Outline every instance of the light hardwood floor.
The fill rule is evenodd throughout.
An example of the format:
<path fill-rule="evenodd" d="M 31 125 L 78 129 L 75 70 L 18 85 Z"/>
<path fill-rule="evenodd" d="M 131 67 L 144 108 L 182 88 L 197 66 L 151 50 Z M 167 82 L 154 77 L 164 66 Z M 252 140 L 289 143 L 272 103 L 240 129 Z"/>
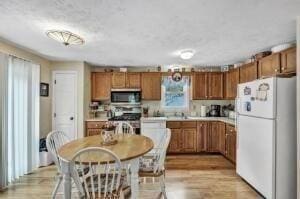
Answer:
<path fill-rule="evenodd" d="M 185 155 L 183 156 L 168 156 L 166 166 L 166 184 L 167 194 L 169 199 L 251 199 L 261 198 L 255 191 L 235 174 L 234 166 L 222 156 L 218 155 Z M 31 174 L 21 178 L 20 180 L 12 185 L 5 191 L 0 193 L 0 198 L 19 199 L 32 199 L 49 198 L 54 185 L 54 177 L 56 170 L 54 166 L 42 168 Z M 160 198 L 159 191 L 159 186 L 158 182 L 152 183 L 152 179 L 147 179 L 147 183 L 141 183 L 140 188 L 140 198 L 145 199 L 151 199 Z"/>

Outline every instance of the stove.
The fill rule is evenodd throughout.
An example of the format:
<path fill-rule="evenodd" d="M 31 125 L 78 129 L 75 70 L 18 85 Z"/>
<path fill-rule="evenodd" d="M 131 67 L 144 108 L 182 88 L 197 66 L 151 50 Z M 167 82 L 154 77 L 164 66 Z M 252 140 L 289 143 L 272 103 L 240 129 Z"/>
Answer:
<path fill-rule="evenodd" d="M 118 123 L 123 122 L 127 122 L 132 126 L 135 131 L 136 134 L 140 134 L 140 122 L 141 114 L 139 113 L 126 113 L 120 116 L 115 116 L 109 119 L 110 122 L 111 120 L 114 124 L 118 125 Z"/>

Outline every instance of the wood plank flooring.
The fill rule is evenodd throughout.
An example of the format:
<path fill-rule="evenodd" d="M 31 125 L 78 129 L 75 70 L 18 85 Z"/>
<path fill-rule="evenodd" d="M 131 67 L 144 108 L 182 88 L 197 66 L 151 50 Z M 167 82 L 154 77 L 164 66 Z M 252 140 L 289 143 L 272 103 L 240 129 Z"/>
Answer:
<path fill-rule="evenodd" d="M 166 163 L 166 186 L 167 194 L 169 199 L 253 199 L 261 198 L 251 187 L 235 174 L 234 166 L 230 162 L 220 155 L 179 155 L 177 156 L 168 156 Z M 0 193 L 0 198 L 15 199 L 37 199 L 50 198 L 55 181 L 54 177 L 56 173 L 56 169 L 53 165 L 48 167 L 40 168 L 35 172 L 22 178 L 13 184 L 6 190 Z M 152 179 L 147 179 L 145 183 L 140 183 L 140 199 L 149 199 L 160 198 L 159 189 L 159 182 L 152 183 Z M 61 194 L 60 196 L 56 198 L 62 198 Z"/>

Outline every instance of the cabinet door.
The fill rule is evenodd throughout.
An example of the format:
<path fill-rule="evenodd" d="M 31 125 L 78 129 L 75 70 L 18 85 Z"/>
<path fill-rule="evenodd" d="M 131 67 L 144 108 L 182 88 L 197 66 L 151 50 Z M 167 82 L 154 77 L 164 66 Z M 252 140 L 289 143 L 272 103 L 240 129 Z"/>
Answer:
<path fill-rule="evenodd" d="M 223 73 L 219 72 L 210 72 L 212 73 L 208 73 L 208 98 L 213 99 L 222 99 L 223 97 Z"/>
<path fill-rule="evenodd" d="M 228 125 L 226 129 L 226 154 L 225 156 L 230 160 L 235 163 L 236 161 L 236 132 L 234 127 Z"/>
<path fill-rule="evenodd" d="M 219 122 L 210 122 L 210 130 L 208 134 L 209 134 L 208 139 L 208 143 L 209 143 L 208 147 L 208 151 L 211 152 L 219 152 L 220 146 L 220 139 L 219 126 Z"/>
<path fill-rule="evenodd" d="M 140 88 L 141 86 L 141 84 L 140 73 L 134 72 L 129 72 L 131 73 L 127 73 L 126 80 L 126 87 L 129 88 Z"/>
<path fill-rule="evenodd" d="M 126 86 L 126 73 L 124 72 L 114 72 L 112 75 L 112 88 L 125 88 Z"/>
<path fill-rule="evenodd" d="M 219 149 L 220 153 L 223 153 L 221 154 L 226 155 L 226 131 L 225 124 L 223 122 L 219 122 L 218 124 L 219 138 Z"/>
<path fill-rule="evenodd" d="M 237 86 L 239 82 L 239 69 L 232 69 L 226 73 L 225 74 L 225 97 L 228 99 L 235 99 L 237 94 Z"/>
<path fill-rule="evenodd" d="M 146 73 L 142 73 L 142 99 L 145 100 L 160 100 L 161 98 L 161 73 L 155 72 L 144 72 Z"/>
<path fill-rule="evenodd" d="M 206 99 L 208 98 L 207 83 L 207 73 L 201 72 L 197 72 L 192 75 L 192 97 L 194 100 L 199 99 Z"/>
<path fill-rule="evenodd" d="M 207 122 L 197 122 L 197 152 L 207 152 L 208 150 L 208 137 L 209 127 L 209 123 Z"/>
<path fill-rule="evenodd" d="M 242 66 L 239 68 L 240 74 L 240 83 L 243 83 L 252 81 L 257 79 L 257 62 L 252 63 L 246 64 Z"/>
<path fill-rule="evenodd" d="M 169 146 L 168 151 L 168 153 L 177 153 L 182 151 L 182 146 L 181 142 L 182 138 L 181 134 L 181 129 L 171 129 L 171 137 Z"/>
<path fill-rule="evenodd" d="M 101 129 L 87 129 L 86 136 L 100 135 L 101 133 Z"/>
<path fill-rule="evenodd" d="M 92 77 L 91 75 L 92 81 L 92 99 L 93 101 L 108 100 L 110 99 L 111 85 L 111 73 L 100 72 L 99 72 L 92 73 Z"/>
<path fill-rule="evenodd" d="M 196 152 L 197 150 L 197 129 L 195 128 L 183 128 L 182 131 L 182 146 L 183 152 Z"/>
<path fill-rule="evenodd" d="M 296 47 L 285 50 L 286 51 L 281 52 L 281 72 L 284 73 L 296 73 L 297 62 L 296 61 Z"/>
<path fill-rule="evenodd" d="M 263 77 L 267 77 L 276 75 L 280 73 L 280 53 L 276 53 L 269 56 L 263 58 L 258 61 L 259 62 L 258 69 L 258 76 L 259 78 Z"/>

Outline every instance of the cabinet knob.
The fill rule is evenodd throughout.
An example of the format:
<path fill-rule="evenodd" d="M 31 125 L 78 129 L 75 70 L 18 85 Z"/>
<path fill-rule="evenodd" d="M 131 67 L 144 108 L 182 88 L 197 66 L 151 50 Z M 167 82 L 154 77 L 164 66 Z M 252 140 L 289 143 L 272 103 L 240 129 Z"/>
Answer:
<path fill-rule="evenodd" d="M 278 72 L 278 69 L 273 70 L 276 72 Z"/>
<path fill-rule="evenodd" d="M 283 66 L 282 68 L 281 68 L 283 72 L 285 69 Z"/>

